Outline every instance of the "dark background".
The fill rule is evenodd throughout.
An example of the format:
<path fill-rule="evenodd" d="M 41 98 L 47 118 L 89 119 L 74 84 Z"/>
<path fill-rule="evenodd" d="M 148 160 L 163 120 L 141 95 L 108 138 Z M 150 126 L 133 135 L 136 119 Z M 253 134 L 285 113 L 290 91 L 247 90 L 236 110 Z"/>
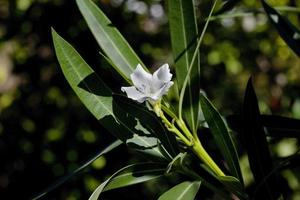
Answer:
<path fill-rule="evenodd" d="M 110 81 L 109 85 L 117 90 L 122 84 L 119 77 L 114 75 L 113 71 L 99 54 L 99 48 L 88 29 L 74 1 L 60 0 L 0 0 L 0 176 L 0 199 L 29 199 L 54 182 L 60 177 L 72 171 L 109 144 L 115 140 L 84 107 L 75 95 L 64 78 L 54 54 L 51 35 L 51 27 L 71 43 L 94 69 L 103 77 Z M 300 118 L 300 61 L 280 38 L 263 13 L 257 12 L 257 14 L 235 18 L 217 19 L 211 22 L 201 50 L 202 82 L 201 86 L 224 115 L 240 112 L 246 82 L 250 75 L 254 75 L 254 83 L 260 103 L 261 112 L 267 114 L 278 114 L 291 117 Z M 151 70 L 166 62 L 172 64 L 169 33 L 165 2 L 157 0 L 140 1 L 136 0 L 97 0 L 96 2 L 108 16 Z M 103 157 L 98 159 L 82 173 L 74 177 L 57 189 L 47 195 L 44 199 L 87 199 L 92 192 L 102 181 L 119 168 L 140 159 L 135 153 L 123 146 Z M 154 182 L 105 193 L 104 199 L 155 199 L 172 184 L 172 179 L 160 180 L 158 184 Z M 298 139 L 271 140 L 271 148 L 275 156 L 282 157 L 290 155 L 297 150 Z M 300 181 L 292 170 L 287 170 L 282 173 L 294 194 L 293 200 L 300 197 Z M 203 27 L 203 20 L 208 13 L 211 5 L 210 1 L 197 1 L 199 29 Z M 260 2 L 248 0 L 238 5 L 238 11 L 254 11 L 261 7 Z M 246 184 L 251 185 L 252 179 L 245 155 L 240 155 Z M 270 1 L 275 6 L 299 6 L 296 1 Z M 292 12 L 284 13 L 299 28 L 299 14 Z"/>

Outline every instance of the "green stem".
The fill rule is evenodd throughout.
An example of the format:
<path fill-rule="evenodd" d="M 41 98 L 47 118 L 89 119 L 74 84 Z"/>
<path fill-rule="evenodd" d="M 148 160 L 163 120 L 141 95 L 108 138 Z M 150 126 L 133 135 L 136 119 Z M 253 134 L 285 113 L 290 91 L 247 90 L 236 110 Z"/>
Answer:
<path fill-rule="evenodd" d="M 178 172 L 180 172 L 184 175 L 186 175 L 193 179 L 200 180 L 203 184 L 204 185 L 222 197 L 222 199 L 231 199 L 231 198 L 228 193 L 212 184 L 208 181 L 207 181 L 200 176 L 195 172 L 192 170 L 191 170 L 185 166 L 183 166 L 182 169 L 183 170 Z"/>
<path fill-rule="evenodd" d="M 178 119 L 176 120 L 175 120 L 178 126 L 189 139 L 193 139 L 195 138 L 191 133 L 187 127 L 183 120 Z"/>
<path fill-rule="evenodd" d="M 164 111 L 172 118 L 173 118 L 178 126 L 183 132 L 187 138 L 192 139 L 196 137 L 192 135 L 187 127 L 185 123 L 181 118 L 181 120 L 170 110 L 165 106 L 162 105 L 161 107 L 163 111 Z"/>
<path fill-rule="evenodd" d="M 162 110 L 161 109 L 161 102 L 157 102 L 153 104 L 152 104 L 154 112 L 155 112 L 157 116 L 161 118 L 163 123 L 164 123 L 166 127 L 169 131 L 174 133 L 177 137 L 181 139 L 181 140 L 185 145 L 189 147 L 192 146 L 193 142 L 194 141 L 190 140 L 192 138 L 186 138 L 177 128 L 177 127 L 166 118 Z"/>
<path fill-rule="evenodd" d="M 223 172 L 213 160 L 206 151 L 203 147 L 199 140 L 197 140 L 194 144 L 192 148 L 192 149 L 197 156 L 199 158 L 206 164 L 207 164 L 214 173 L 218 176 L 225 176 L 225 174 Z"/>
<path fill-rule="evenodd" d="M 197 134 L 192 134 L 187 127 L 182 119 L 178 119 L 173 113 L 166 108 L 162 108 L 168 110 L 167 114 L 171 116 L 175 116 L 173 119 L 175 120 L 178 126 L 183 132 L 184 134 L 181 133 L 174 124 L 175 123 L 172 123 L 166 118 L 162 109 L 161 110 L 162 106 L 160 101 L 153 103 L 150 104 L 153 106 L 153 110 L 156 114 L 156 115 L 162 119 L 162 121 L 170 132 L 173 132 L 186 146 L 191 148 L 198 158 L 204 162 L 217 176 L 226 176 L 223 172 L 213 160 L 203 147 L 199 139 Z"/>

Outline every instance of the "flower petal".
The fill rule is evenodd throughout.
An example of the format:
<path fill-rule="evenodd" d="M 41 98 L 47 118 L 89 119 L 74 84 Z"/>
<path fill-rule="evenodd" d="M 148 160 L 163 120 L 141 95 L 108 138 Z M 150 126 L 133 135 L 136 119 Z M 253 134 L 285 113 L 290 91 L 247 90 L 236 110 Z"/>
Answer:
<path fill-rule="evenodd" d="M 152 79 L 152 75 L 144 70 L 140 64 L 138 64 L 136 69 L 134 71 L 130 76 L 133 83 L 136 88 L 141 92 L 145 94 L 148 94 L 150 91 L 150 84 Z"/>
<path fill-rule="evenodd" d="M 133 86 L 129 87 L 121 87 L 121 91 L 126 92 L 127 96 L 127 97 L 139 102 L 140 103 L 142 103 L 148 98 L 144 95 L 146 94 L 144 94 L 139 91 Z"/>
<path fill-rule="evenodd" d="M 157 101 L 159 99 L 168 92 L 169 88 L 175 83 L 172 81 L 168 81 L 170 82 L 165 83 L 159 90 L 150 96 L 150 97 L 153 101 Z"/>
<path fill-rule="evenodd" d="M 161 89 L 165 84 L 171 80 L 172 76 L 172 74 L 170 72 L 169 65 L 167 64 L 163 64 L 159 69 L 154 72 L 152 79 L 151 85 L 151 89 L 152 93 L 155 93 Z"/>
<path fill-rule="evenodd" d="M 165 65 L 162 65 L 159 69 L 154 72 L 153 77 L 155 79 L 165 82 L 169 82 L 171 80 L 172 76 L 171 72 L 170 74 L 170 69 L 168 64 L 163 64 Z"/>

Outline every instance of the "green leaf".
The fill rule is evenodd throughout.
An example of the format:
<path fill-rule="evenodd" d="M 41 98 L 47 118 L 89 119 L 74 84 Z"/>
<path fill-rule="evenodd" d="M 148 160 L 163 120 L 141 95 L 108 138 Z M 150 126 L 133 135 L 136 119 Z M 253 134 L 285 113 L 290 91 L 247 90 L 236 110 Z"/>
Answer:
<path fill-rule="evenodd" d="M 195 180 L 200 181 L 202 185 L 203 185 L 214 192 L 220 199 L 228 199 L 231 197 L 230 196 L 221 183 L 217 177 L 212 174 L 208 168 L 203 165 L 194 165 L 191 159 L 193 158 L 192 155 L 186 153 L 181 153 L 176 156 L 168 165 L 166 172 L 167 174 L 172 173 L 179 173 L 183 175 L 183 176 L 187 176 L 193 180 Z"/>
<path fill-rule="evenodd" d="M 96 188 L 90 197 L 89 200 L 97 200 L 100 194 L 104 191 L 107 186 L 109 188 L 105 190 L 118 188 L 126 186 L 126 184 L 131 185 L 135 183 L 141 183 L 143 179 L 144 181 L 151 180 L 144 177 L 155 175 L 157 179 L 160 173 L 162 175 L 163 173 L 162 168 L 163 170 L 166 166 L 163 165 L 158 163 L 137 163 L 139 164 L 135 164 L 129 165 L 121 169 L 116 172 L 104 182 Z M 129 170 L 133 172 L 131 175 L 135 176 L 136 175 L 141 178 L 135 182 L 131 176 L 127 176 L 128 179 L 120 177 L 118 176 Z M 133 173 L 136 172 L 140 172 L 142 173 L 135 174 Z M 108 185 L 111 184 L 111 186 Z"/>
<path fill-rule="evenodd" d="M 252 78 L 250 78 L 247 84 L 243 105 L 242 122 L 243 131 L 241 132 L 244 145 L 248 155 L 250 167 L 254 177 L 256 185 L 262 182 L 273 169 L 273 164 L 266 137 L 260 118 L 260 113 L 259 109 L 258 102 L 254 89 L 252 85 Z M 276 174 L 273 174 L 260 188 L 260 190 L 257 195 L 262 199 L 279 199 L 280 195 L 281 188 L 277 180 Z"/>
<path fill-rule="evenodd" d="M 69 44 L 52 29 L 52 33 L 56 55 L 57 57 L 65 77 L 75 92 L 91 113 L 99 120 L 108 116 L 113 116 L 112 107 L 112 102 L 111 91 L 106 85 L 95 73 L 88 65 L 80 56 L 73 47 Z M 95 81 L 93 84 L 92 80 Z"/>
<path fill-rule="evenodd" d="M 275 138 L 300 138 L 300 120 L 298 119 L 281 116 L 271 115 L 260 115 L 260 120 L 262 124 L 266 129 L 266 132 L 267 136 Z M 230 128 L 235 131 L 239 133 L 241 133 L 242 129 L 242 122 L 241 115 L 231 115 L 226 117 L 226 120 Z"/>
<path fill-rule="evenodd" d="M 299 119 L 284 117 L 285 116 L 267 115 L 260 115 L 260 116 L 263 126 L 267 128 L 267 132 L 268 136 L 273 137 L 293 137 L 300 138 L 300 121 Z"/>
<path fill-rule="evenodd" d="M 130 119 L 127 124 L 125 123 L 120 123 L 115 113 L 119 115 L 121 114 L 122 110 L 118 109 L 113 103 L 112 94 L 111 90 L 106 85 L 80 56 L 72 46 L 62 38 L 53 30 L 52 31 L 53 38 L 56 54 L 63 72 L 67 80 L 77 95 L 87 108 L 105 128 L 126 144 L 133 148 L 155 156 L 163 158 L 164 157 L 159 150 L 157 146 L 157 139 L 153 137 L 145 137 L 139 134 L 140 132 L 132 128 L 136 126 L 137 123 L 135 119 Z M 129 127 L 130 124 L 133 127 Z"/>
<path fill-rule="evenodd" d="M 143 67 L 144 65 L 133 50 L 128 43 L 117 29 L 101 10 L 90 0 L 76 0 L 78 6 L 83 16 L 95 38 L 98 43 L 105 53 L 110 59 L 114 64 L 115 70 L 126 80 L 130 83 L 130 75 L 136 67 L 139 62 Z"/>
<path fill-rule="evenodd" d="M 140 183 L 155 179 L 160 177 L 163 176 L 166 169 L 166 165 L 151 163 L 150 164 L 139 166 L 131 167 L 130 171 L 128 172 L 121 173 L 110 180 L 108 184 L 106 186 L 103 191 L 106 191 L 115 189 Z"/>
<path fill-rule="evenodd" d="M 287 19 L 282 16 L 273 8 L 268 5 L 265 1 L 266 0 L 261 0 L 263 6 L 270 20 L 275 27 L 282 38 L 293 51 L 299 56 L 300 56 L 300 31 Z"/>
<path fill-rule="evenodd" d="M 194 200 L 195 197 L 200 187 L 201 183 L 200 181 L 195 181 L 191 182 L 189 181 L 185 181 L 173 187 L 164 193 L 159 197 L 159 200 Z"/>
<path fill-rule="evenodd" d="M 230 10 L 234 8 L 236 5 L 237 4 L 242 1 L 240 0 L 223 0 L 223 2 L 222 6 L 216 13 L 216 15 L 218 15 Z"/>
<path fill-rule="evenodd" d="M 300 155 L 300 149 L 298 149 L 293 155 L 289 156 L 279 163 L 276 166 L 273 170 L 268 173 L 265 177 L 257 186 L 253 194 L 253 199 L 259 198 L 258 197 L 259 193 L 261 189 L 261 188 L 269 178 L 279 173 L 283 170 L 290 169 L 288 170 L 294 169 L 299 167 Z M 282 195 L 282 193 L 278 198 L 278 200 L 284 199 Z"/>
<path fill-rule="evenodd" d="M 242 182 L 243 182 L 239 164 L 237 152 L 225 122 L 220 114 L 208 99 L 202 94 L 200 96 L 200 102 L 205 119 L 208 124 L 210 128 L 217 145 L 225 160 L 228 166 L 229 170 L 232 175 L 236 177 Z"/>
<path fill-rule="evenodd" d="M 187 73 L 193 57 L 193 55 L 196 49 L 197 37 L 198 32 L 193 2 L 193 0 L 168 0 L 169 23 L 170 29 L 172 48 L 175 64 L 176 73 L 176 77 L 178 84 L 178 89 L 181 90 Z M 187 87 L 187 91 L 185 94 L 183 105 L 184 116 L 193 132 L 195 132 L 196 128 L 196 122 L 198 115 L 198 102 L 200 86 L 200 72 L 199 57 L 199 53 L 197 53 L 197 58 L 192 66 L 192 70 Z"/>
<path fill-rule="evenodd" d="M 168 131 L 157 116 L 142 104 L 138 104 L 130 99 L 124 96 L 118 95 L 113 95 L 114 102 L 119 106 L 119 108 L 124 110 L 124 113 L 126 113 L 127 117 L 131 116 L 136 119 L 139 123 L 144 129 L 144 132 L 149 132 L 151 135 L 160 140 L 162 147 L 166 150 L 169 155 L 168 158 L 169 156 L 172 160 L 178 153 L 179 155 L 179 149 L 178 144 L 174 135 Z"/>
<path fill-rule="evenodd" d="M 122 143 L 119 139 L 111 144 L 103 150 L 99 152 L 94 156 L 83 164 L 78 168 L 72 172 L 64 176 L 59 179 L 54 183 L 48 187 L 43 191 L 39 194 L 37 195 L 33 198 L 31 198 L 35 200 L 39 199 L 55 189 L 60 186 L 71 178 L 76 175 L 92 163 L 97 159 L 107 153 L 121 145 Z"/>
<path fill-rule="evenodd" d="M 236 195 L 241 199 L 248 199 L 248 195 L 246 194 L 243 186 L 240 181 L 236 178 L 231 176 L 222 176 L 218 177 L 219 181 L 224 184 L 227 189 Z"/>

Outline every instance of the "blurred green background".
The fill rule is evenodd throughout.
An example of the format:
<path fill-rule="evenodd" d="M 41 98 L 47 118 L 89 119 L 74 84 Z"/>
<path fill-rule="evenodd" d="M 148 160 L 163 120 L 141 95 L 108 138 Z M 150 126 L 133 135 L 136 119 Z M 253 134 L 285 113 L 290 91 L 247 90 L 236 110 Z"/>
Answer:
<path fill-rule="evenodd" d="M 72 44 L 98 73 L 110 80 L 110 86 L 118 89 L 121 85 L 120 77 L 114 76 L 113 71 L 99 53 L 99 48 L 88 29 L 74 1 L 60 0 L 0 0 L 0 7 L 0 188 L 0 199 L 29 199 L 67 173 L 72 171 L 116 139 L 103 129 L 84 107 L 75 95 L 64 78 L 54 54 L 50 29 L 52 27 Z M 223 115 L 240 113 L 245 86 L 249 76 L 253 75 L 254 83 L 260 103 L 261 112 L 265 114 L 274 114 L 300 118 L 300 62 L 296 55 L 288 48 L 268 21 L 266 16 L 262 11 L 259 1 L 246 0 L 236 6 L 236 12 L 256 12 L 239 17 L 216 18 L 210 24 L 201 49 L 202 87 Z M 158 0 L 97 0 L 96 2 L 109 17 L 146 64 L 153 69 L 167 62 L 172 65 L 172 54 L 170 48 L 170 40 L 165 2 Z M 106 156 L 100 158 L 83 172 L 49 194 L 45 199 L 87 199 L 98 184 L 120 167 L 139 159 L 133 152 L 123 146 Z M 151 182 L 144 186 L 135 186 L 104 194 L 104 199 L 154 199 L 171 184 L 173 180 L 161 180 L 159 185 Z M 297 139 L 269 139 L 275 157 L 283 157 L 293 154 L 299 146 Z M 284 170 L 283 174 L 291 192 L 290 199 L 300 199 L 300 189 L 299 170 Z M 196 1 L 198 22 L 200 31 L 210 9 L 211 0 Z M 287 6 L 300 7 L 300 2 L 295 0 L 273 0 L 268 2 L 274 6 Z M 241 152 L 241 161 L 247 184 L 251 185 L 251 176 L 246 158 Z M 296 26 L 300 28 L 300 12 L 283 12 Z"/>

